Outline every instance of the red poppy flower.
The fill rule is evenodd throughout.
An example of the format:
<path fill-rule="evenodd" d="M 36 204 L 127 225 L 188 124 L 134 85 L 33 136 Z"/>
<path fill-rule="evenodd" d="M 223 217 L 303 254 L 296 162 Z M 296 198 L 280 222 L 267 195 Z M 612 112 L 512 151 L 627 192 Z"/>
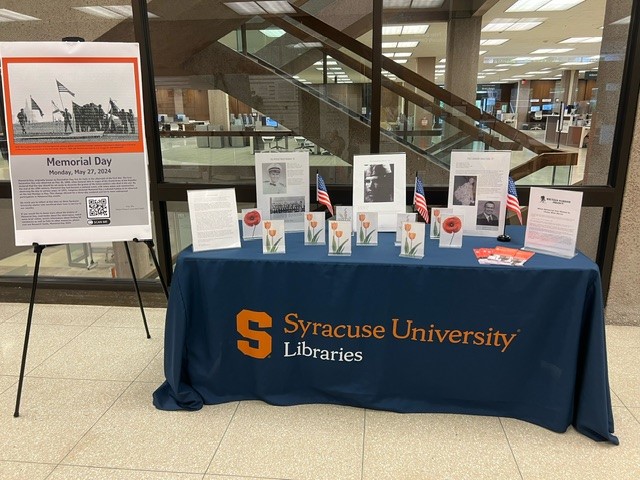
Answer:
<path fill-rule="evenodd" d="M 462 228 L 462 223 L 460 217 L 452 216 L 447 218 L 442 224 L 442 227 L 444 231 L 448 233 L 453 234 L 457 233 Z"/>
<path fill-rule="evenodd" d="M 247 212 L 244 217 L 244 223 L 249 226 L 255 226 L 259 224 L 261 220 L 261 216 L 259 212 L 255 210 L 252 211 L 248 212 Z"/>

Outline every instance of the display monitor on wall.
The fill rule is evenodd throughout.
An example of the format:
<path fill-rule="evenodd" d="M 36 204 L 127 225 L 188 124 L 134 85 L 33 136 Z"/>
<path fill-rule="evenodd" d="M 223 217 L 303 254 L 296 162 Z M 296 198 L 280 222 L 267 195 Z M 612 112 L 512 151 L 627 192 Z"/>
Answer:
<path fill-rule="evenodd" d="M 186 120 L 186 115 L 184 114 L 176 114 L 175 118 L 177 122 L 185 122 Z"/>
<path fill-rule="evenodd" d="M 278 127 L 278 122 L 273 119 L 269 117 L 265 117 L 264 120 L 264 126 L 275 127 L 273 128 Z"/>
<path fill-rule="evenodd" d="M 536 112 L 541 111 L 541 107 L 539 106 L 531 106 L 530 108 L 530 112 Z"/>
<path fill-rule="evenodd" d="M 542 111 L 549 112 L 549 111 L 553 111 L 553 104 L 549 103 L 550 104 L 543 104 L 542 107 Z"/>

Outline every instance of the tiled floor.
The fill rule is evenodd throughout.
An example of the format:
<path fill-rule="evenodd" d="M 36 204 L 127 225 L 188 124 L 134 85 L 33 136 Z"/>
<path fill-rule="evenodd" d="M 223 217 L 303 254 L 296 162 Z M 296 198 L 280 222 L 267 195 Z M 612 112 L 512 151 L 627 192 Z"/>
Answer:
<path fill-rule="evenodd" d="M 640 327 L 607 326 L 611 387 L 619 446 L 597 443 L 570 429 L 561 435 L 524 422 L 506 418 L 431 414 L 399 414 L 328 405 L 274 407 L 253 400 L 206 407 L 197 412 L 165 412 L 154 409 L 150 396 L 162 381 L 163 309 L 147 309 L 152 338 L 146 339 L 138 309 L 122 307 L 36 305 L 19 419 L 13 415 L 27 312 L 27 304 L 0 304 L 0 479 L 50 480 L 73 479 L 169 480 L 324 479 L 330 480 L 433 479 L 627 479 L 640 479 Z"/>

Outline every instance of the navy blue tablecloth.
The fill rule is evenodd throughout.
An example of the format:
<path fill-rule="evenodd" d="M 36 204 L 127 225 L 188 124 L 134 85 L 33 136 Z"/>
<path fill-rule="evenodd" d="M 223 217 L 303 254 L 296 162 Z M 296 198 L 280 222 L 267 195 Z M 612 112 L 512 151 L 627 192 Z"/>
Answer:
<path fill-rule="evenodd" d="M 196 410 L 207 404 L 257 398 L 272 404 L 331 403 L 402 412 L 445 412 L 515 417 L 562 433 L 571 425 L 591 439 L 616 443 L 608 381 L 601 283 L 597 266 L 581 253 L 569 260 L 536 253 L 522 268 L 478 264 L 472 248 L 496 246 L 495 238 L 465 237 L 462 249 L 440 249 L 435 241 L 427 240 L 425 258 L 418 260 L 399 257 L 393 234 L 381 234 L 378 247 L 354 247 L 351 257 L 329 257 L 326 247 L 304 247 L 302 233 L 288 233 L 285 255 L 262 255 L 260 241 L 243 242 L 241 249 L 193 253 L 190 247 L 179 255 L 171 287 L 165 330 L 165 382 L 154 394 L 154 406 L 167 410 Z M 511 247 L 523 246 L 524 228 L 510 227 Z"/>

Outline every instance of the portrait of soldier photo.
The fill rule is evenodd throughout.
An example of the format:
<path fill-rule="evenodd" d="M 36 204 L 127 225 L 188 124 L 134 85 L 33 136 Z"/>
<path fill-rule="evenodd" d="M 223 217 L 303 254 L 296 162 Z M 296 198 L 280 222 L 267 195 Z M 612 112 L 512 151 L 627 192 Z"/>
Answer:
<path fill-rule="evenodd" d="M 278 163 L 272 163 L 265 167 L 263 174 L 263 194 L 279 194 L 286 193 L 286 169 L 284 164 Z"/>
<path fill-rule="evenodd" d="M 385 164 L 371 164 L 365 168 L 364 175 L 364 203 L 371 203 L 394 202 L 394 176 L 393 165 Z"/>

